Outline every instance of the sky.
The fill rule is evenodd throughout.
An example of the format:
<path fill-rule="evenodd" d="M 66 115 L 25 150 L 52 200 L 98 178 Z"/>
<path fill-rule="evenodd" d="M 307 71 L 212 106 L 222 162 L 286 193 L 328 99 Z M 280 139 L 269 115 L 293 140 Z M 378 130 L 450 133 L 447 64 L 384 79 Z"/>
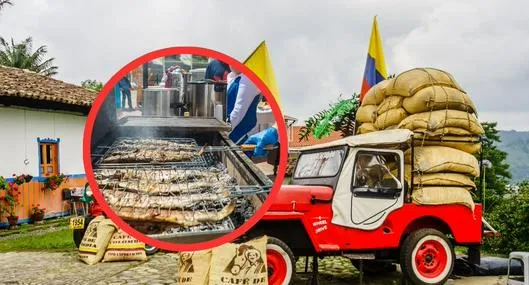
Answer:
<path fill-rule="evenodd" d="M 180 1 L 100 0 L 82 1 L 60 0 L 13 0 L 14 6 L 5 8 L 0 14 L 0 36 L 20 41 L 29 36 L 33 37 L 35 46 L 46 45 L 60 72 L 55 78 L 76 84 L 86 79 L 94 79 L 105 82 L 116 72 L 130 61 L 150 51 L 171 46 L 190 45 L 211 48 L 243 61 L 261 41 L 266 40 L 273 64 L 284 113 L 298 118 L 301 122 L 338 99 L 339 95 L 348 96 L 360 90 L 373 17 L 377 14 L 389 74 L 396 74 L 414 67 L 436 67 L 450 72 L 472 98 L 478 109 L 480 121 L 497 121 L 500 129 L 529 130 L 529 18 L 524 14 L 529 8 L 529 1 L 445 1 L 424 0 L 272 1 Z"/>

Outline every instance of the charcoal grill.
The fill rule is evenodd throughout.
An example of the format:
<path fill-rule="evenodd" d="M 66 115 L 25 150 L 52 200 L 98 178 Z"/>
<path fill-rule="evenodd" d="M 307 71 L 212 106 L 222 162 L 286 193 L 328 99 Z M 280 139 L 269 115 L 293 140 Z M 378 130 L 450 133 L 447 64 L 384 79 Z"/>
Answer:
<path fill-rule="evenodd" d="M 232 231 L 248 220 L 262 204 L 268 195 L 271 188 L 272 182 L 228 137 L 229 126 L 213 118 L 187 117 L 124 117 L 118 121 L 113 104 L 113 96 L 108 96 L 95 122 L 91 142 L 92 164 L 95 174 L 99 171 L 118 169 L 138 172 L 169 171 L 216 171 L 230 176 L 232 180 L 224 186 L 228 193 L 225 199 L 221 199 L 211 204 L 199 202 L 188 207 L 186 211 L 199 211 L 212 212 L 219 211 L 230 201 L 236 201 L 235 210 L 227 217 L 219 221 L 203 223 L 199 225 L 184 227 L 162 222 L 156 223 L 130 222 L 129 224 L 138 230 L 156 239 L 178 243 L 193 243 L 206 241 L 216 238 Z M 104 159 L 109 156 L 112 152 L 125 151 L 118 146 L 123 140 L 143 139 L 152 138 L 181 143 L 187 143 L 195 145 L 197 149 L 205 145 L 226 148 L 222 151 L 206 152 L 190 161 L 155 163 L 105 163 Z M 100 187 L 103 195 L 108 188 Z M 125 190 L 118 187 L 114 191 L 121 191 Z"/>

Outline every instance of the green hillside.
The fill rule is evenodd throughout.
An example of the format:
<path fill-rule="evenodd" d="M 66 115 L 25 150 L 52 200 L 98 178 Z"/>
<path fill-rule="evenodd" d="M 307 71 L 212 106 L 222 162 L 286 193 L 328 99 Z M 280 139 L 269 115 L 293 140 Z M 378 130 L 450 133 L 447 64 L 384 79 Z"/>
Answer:
<path fill-rule="evenodd" d="M 502 142 L 498 145 L 500 149 L 508 153 L 507 160 L 509 164 L 513 182 L 518 182 L 522 180 L 529 180 L 529 132 L 523 131 L 499 131 L 499 134 L 501 137 Z"/>

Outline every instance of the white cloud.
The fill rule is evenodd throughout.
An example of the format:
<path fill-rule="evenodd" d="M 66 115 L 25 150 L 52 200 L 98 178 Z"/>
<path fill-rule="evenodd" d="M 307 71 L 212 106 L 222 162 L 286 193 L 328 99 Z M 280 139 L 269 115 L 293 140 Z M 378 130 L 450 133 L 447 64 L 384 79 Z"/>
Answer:
<path fill-rule="evenodd" d="M 508 111 L 518 112 L 519 116 L 529 117 L 525 108 L 529 105 L 528 86 L 529 64 L 529 19 L 523 14 L 529 7 L 528 1 L 426 1 L 414 0 L 398 1 L 232 1 L 141 1 L 137 0 L 49 1 L 28 0 L 15 2 L 15 6 L 5 8 L 0 16 L 0 36 L 19 40 L 32 35 L 36 45 L 46 44 L 60 69 L 57 78 L 74 83 L 90 78 L 106 81 L 119 69 L 133 59 L 151 50 L 178 45 L 195 45 L 213 48 L 243 61 L 262 39 L 267 41 L 273 62 L 285 112 L 303 120 L 336 99 L 340 93 L 347 95 L 359 90 L 362 77 L 373 15 L 377 14 L 385 48 L 388 71 L 394 73 L 416 66 L 433 66 L 450 71 L 473 98 L 481 114 Z M 497 119 L 501 128 L 525 128 L 515 120 L 507 120 L 505 116 L 490 116 Z"/>

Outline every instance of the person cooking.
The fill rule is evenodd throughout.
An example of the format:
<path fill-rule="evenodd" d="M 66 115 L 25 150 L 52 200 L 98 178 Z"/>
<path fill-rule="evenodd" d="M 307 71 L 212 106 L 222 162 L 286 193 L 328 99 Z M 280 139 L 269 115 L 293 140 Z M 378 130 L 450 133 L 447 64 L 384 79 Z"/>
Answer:
<path fill-rule="evenodd" d="M 232 125 L 232 130 L 229 135 L 229 137 L 235 144 L 240 144 L 248 139 L 250 133 L 257 123 L 257 108 L 261 98 L 260 91 L 249 78 L 230 65 L 231 72 L 227 76 L 226 108 L 227 116 L 227 121 Z"/>
<path fill-rule="evenodd" d="M 205 73 L 205 80 L 222 81 L 226 81 L 227 77 L 231 70 L 230 69 L 229 65 L 220 61 L 215 59 L 216 60 L 213 60 L 207 65 Z"/>
<path fill-rule="evenodd" d="M 268 153 L 266 149 L 267 146 L 278 146 L 279 142 L 279 139 L 277 127 L 277 122 L 271 127 L 266 129 L 256 134 L 250 136 L 244 143 L 244 145 L 255 145 L 253 152 L 249 153 L 245 153 L 250 157 L 265 157 Z"/>

